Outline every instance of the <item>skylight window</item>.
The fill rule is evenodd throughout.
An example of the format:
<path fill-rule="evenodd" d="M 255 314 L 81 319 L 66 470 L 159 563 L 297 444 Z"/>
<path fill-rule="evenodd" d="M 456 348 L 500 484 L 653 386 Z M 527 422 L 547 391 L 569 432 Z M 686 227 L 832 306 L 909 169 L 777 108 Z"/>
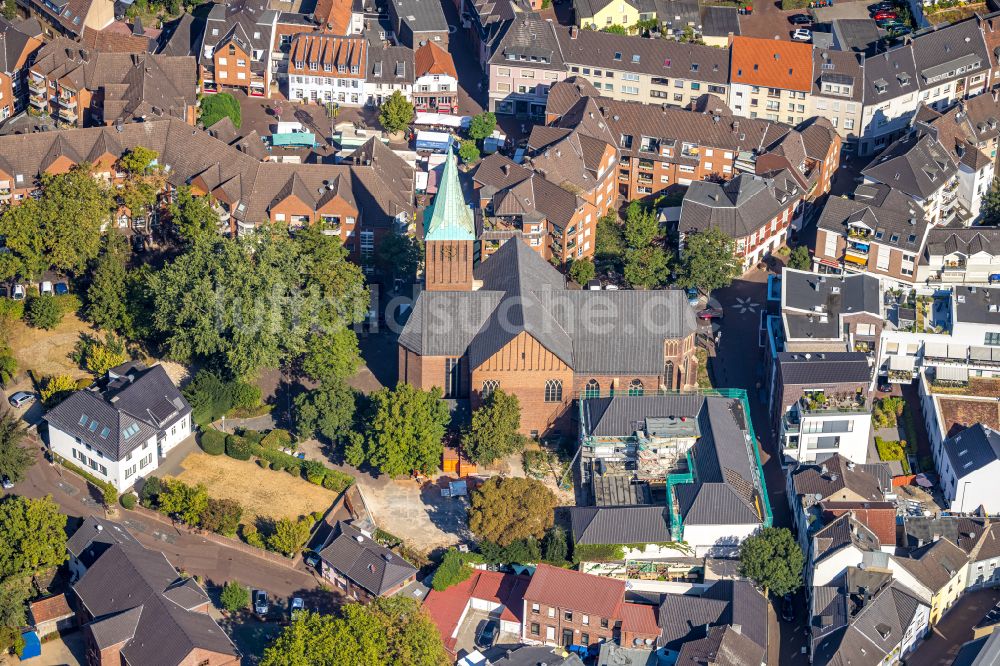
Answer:
<path fill-rule="evenodd" d="M 107 427 L 103 427 L 100 433 L 100 437 L 103 439 L 106 439 L 110 433 L 110 429 Z"/>
<path fill-rule="evenodd" d="M 122 431 L 123 438 L 127 440 L 139 432 L 139 427 L 137 423 L 133 423 Z"/>
<path fill-rule="evenodd" d="M 622 53 L 620 52 L 615 52 L 614 56 L 614 60 L 617 61 L 621 61 L 622 59 Z"/>
<path fill-rule="evenodd" d="M 632 62 L 635 63 L 639 63 L 640 61 L 640 55 L 636 54 L 632 54 Z"/>
<path fill-rule="evenodd" d="M 84 414 L 80 416 L 79 425 L 81 426 L 85 426 L 90 418 L 85 414 Z"/>
<path fill-rule="evenodd" d="M 98 428 L 98 424 L 96 420 L 91 420 L 88 429 L 91 432 L 96 432 L 97 428 Z"/>

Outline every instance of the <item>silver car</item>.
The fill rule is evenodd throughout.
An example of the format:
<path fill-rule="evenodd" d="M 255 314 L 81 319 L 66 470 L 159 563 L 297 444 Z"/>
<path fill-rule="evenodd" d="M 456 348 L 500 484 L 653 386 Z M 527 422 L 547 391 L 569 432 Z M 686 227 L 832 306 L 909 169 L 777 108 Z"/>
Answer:
<path fill-rule="evenodd" d="M 15 408 L 19 408 L 34 401 L 36 396 L 32 393 L 24 391 L 18 391 L 11 395 L 8 400 L 10 405 Z"/>
<path fill-rule="evenodd" d="M 269 610 L 268 598 L 266 592 L 262 590 L 255 590 L 253 594 L 253 599 L 254 611 L 261 616 L 265 616 Z"/>

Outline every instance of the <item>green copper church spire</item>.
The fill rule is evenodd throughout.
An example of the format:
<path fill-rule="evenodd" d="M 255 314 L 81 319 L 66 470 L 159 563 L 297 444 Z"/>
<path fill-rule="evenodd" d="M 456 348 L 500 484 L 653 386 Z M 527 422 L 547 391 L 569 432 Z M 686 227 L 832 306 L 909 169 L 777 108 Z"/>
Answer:
<path fill-rule="evenodd" d="M 449 146 L 439 186 L 433 202 L 425 214 L 425 241 L 475 241 L 475 224 L 473 212 L 465 200 L 459 179 L 456 154 Z"/>

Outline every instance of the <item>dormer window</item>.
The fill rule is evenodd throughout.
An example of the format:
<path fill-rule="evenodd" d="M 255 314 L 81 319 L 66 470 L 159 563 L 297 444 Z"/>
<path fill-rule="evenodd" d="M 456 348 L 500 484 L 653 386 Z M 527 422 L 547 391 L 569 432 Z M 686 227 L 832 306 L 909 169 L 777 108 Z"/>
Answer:
<path fill-rule="evenodd" d="M 352 65 L 351 68 L 351 73 L 355 75 L 359 73 L 359 66 L 357 65 Z"/>
<path fill-rule="evenodd" d="M 338 72 L 341 73 L 346 73 L 347 70 L 345 65 L 339 63 L 338 68 Z"/>
<path fill-rule="evenodd" d="M 304 61 L 299 60 L 295 62 L 295 67 L 298 69 L 303 69 L 304 67 Z"/>
<path fill-rule="evenodd" d="M 621 61 L 622 59 L 622 53 L 620 52 L 615 52 L 614 56 L 614 60 L 617 61 Z"/>
<path fill-rule="evenodd" d="M 324 68 L 323 66 L 324 71 L 328 72 L 332 72 L 332 64 L 330 63 L 324 63 Z"/>
<path fill-rule="evenodd" d="M 315 61 L 311 61 L 309 64 L 309 68 L 313 70 L 319 69 L 318 68 L 318 63 Z"/>
<path fill-rule="evenodd" d="M 699 67 L 698 63 L 692 63 L 691 66 L 691 71 L 694 72 L 698 72 L 699 68 Z"/>

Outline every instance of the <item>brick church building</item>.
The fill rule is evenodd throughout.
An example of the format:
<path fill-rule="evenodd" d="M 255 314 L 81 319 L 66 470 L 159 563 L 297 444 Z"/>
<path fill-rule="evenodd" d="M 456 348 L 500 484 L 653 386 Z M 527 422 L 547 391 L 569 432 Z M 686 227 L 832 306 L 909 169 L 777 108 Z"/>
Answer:
<path fill-rule="evenodd" d="M 571 406 L 576 396 L 692 389 L 696 381 L 695 337 L 697 322 L 684 293 L 678 290 L 567 290 L 565 277 L 520 239 L 510 239 L 485 261 L 480 262 L 475 219 L 463 196 L 454 153 L 448 156 L 437 195 L 425 217 L 426 283 L 399 338 L 399 379 L 423 389 L 440 386 L 448 399 L 469 400 L 474 409 L 497 387 L 518 396 L 522 410 L 522 433 L 532 435 L 571 434 Z"/>

